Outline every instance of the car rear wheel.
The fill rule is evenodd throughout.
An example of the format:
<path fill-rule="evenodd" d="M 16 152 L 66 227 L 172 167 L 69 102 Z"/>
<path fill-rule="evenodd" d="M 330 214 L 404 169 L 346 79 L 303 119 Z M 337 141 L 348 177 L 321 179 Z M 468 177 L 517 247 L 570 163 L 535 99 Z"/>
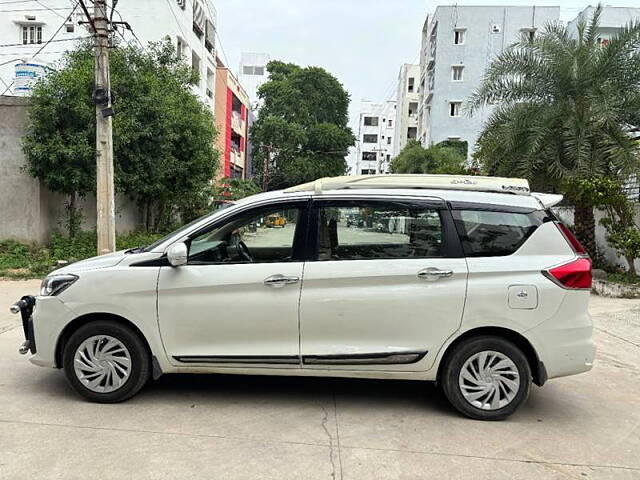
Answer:
<path fill-rule="evenodd" d="M 528 397 L 531 384 L 531 371 L 526 357 L 518 347 L 504 338 L 491 336 L 483 336 L 469 339 L 457 345 L 447 358 L 441 378 L 442 387 L 446 397 L 457 410 L 471 418 L 483 420 L 501 420 L 515 412 Z"/>
<path fill-rule="evenodd" d="M 104 403 L 116 403 L 127 399 L 136 394 L 148 380 L 150 375 L 150 365 L 149 354 L 145 345 L 137 333 L 127 326 L 111 321 L 94 321 L 81 327 L 71 335 L 63 350 L 63 364 L 66 376 L 71 385 L 79 394 L 92 401 Z"/>

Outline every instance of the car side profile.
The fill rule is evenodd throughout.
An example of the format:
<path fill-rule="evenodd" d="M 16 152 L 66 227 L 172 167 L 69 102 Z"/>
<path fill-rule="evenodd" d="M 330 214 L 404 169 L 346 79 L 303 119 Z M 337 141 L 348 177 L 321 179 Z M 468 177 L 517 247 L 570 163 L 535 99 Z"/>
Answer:
<path fill-rule="evenodd" d="M 588 308 L 592 264 L 581 245 L 550 210 L 562 196 L 530 193 L 526 180 L 438 175 L 375 175 L 323 179 L 286 190 L 254 195 L 193 222 L 148 246 L 96 257 L 65 266 L 44 278 L 40 295 L 23 297 L 12 309 L 21 312 L 26 340 L 21 349 L 35 365 L 64 369 L 72 388 L 92 402 L 120 402 L 136 394 L 150 378 L 170 373 L 216 373 L 435 380 L 456 410 L 475 419 L 503 419 L 525 402 L 532 383 L 542 386 L 548 379 L 590 371 L 596 354 Z"/>

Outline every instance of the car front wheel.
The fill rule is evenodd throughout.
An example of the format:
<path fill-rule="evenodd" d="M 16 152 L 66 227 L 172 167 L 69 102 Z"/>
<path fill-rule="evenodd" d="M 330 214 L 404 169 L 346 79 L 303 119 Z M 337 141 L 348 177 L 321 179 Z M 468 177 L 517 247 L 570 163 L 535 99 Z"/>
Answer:
<path fill-rule="evenodd" d="M 467 340 L 456 346 L 452 353 L 447 358 L 441 378 L 443 391 L 450 402 L 458 411 L 474 419 L 487 420 L 501 420 L 515 412 L 528 397 L 531 384 L 531 371 L 526 357 L 518 347 L 504 338 L 491 336 L 482 336 Z"/>
<path fill-rule="evenodd" d="M 71 385 L 79 394 L 92 401 L 104 403 L 116 403 L 127 399 L 134 395 L 144 386 L 150 375 L 150 365 L 149 354 L 145 345 L 139 335 L 130 328 L 118 322 L 106 321 L 94 321 L 82 326 L 72 334 L 65 346 L 63 353 L 63 364 L 66 376 Z"/>

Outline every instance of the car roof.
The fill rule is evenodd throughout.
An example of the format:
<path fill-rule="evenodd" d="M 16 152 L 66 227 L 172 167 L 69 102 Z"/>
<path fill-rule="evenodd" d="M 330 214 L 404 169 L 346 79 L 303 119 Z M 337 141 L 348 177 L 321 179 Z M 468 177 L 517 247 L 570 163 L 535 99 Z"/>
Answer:
<path fill-rule="evenodd" d="M 320 193 L 309 191 L 287 191 L 283 190 L 266 192 L 248 197 L 237 202 L 238 205 L 243 204 L 260 203 L 271 200 L 276 201 L 280 200 L 284 201 L 311 198 L 318 199 L 379 198 L 416 198 L 440 200 L 448 202 L 459 202 L 538 209 L 543 207 L 536 196 L 530 196 L 501 193 L 438 189 L 365 189 L 354 190 L 324 190 Z"/>

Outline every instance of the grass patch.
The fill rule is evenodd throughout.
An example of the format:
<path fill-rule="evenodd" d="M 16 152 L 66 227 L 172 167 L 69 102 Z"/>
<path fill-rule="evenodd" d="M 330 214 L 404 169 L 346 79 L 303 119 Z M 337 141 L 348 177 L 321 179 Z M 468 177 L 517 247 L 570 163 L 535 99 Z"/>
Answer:
<path fill-rule="evenodd" d="M 607 280 L 611 282 L 636 286 L 640 286 L 640 277 L 635 275 L 635 278 L 630 277 L 627 273 L 619 272 L 607 272 Z"/>
<path fill-rule="evenodd" d="M 21 279 L 42 278 L 59 266 L 58 261 L 65 261 L 70 263 L 95 256 L 97 248 L 97 238 L 95 232 L 81 232 L 73 240 L 60 234 L 53 234 L 46 245 L 26 244 L 11 240 L 0 241 L 0 277 Z M 117 250 L 126 249 L 149 244 L 160 238 L 162 234 L 143 232 L 134 232 L 117 236 L 116 244 Z"/>

